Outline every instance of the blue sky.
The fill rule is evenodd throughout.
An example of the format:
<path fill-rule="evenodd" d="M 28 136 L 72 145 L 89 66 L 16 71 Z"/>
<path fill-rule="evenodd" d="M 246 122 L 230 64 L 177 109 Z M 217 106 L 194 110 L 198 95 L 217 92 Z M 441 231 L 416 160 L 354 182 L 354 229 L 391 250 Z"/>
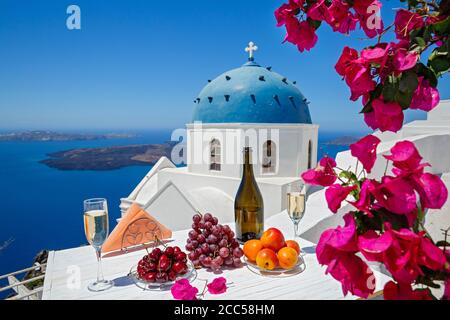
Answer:
<path fill-rule="evenodd" d="M 310 110 L 314 122 L 320 124 L 322 131 L 358 131 L 365 129 L 360 111 L 360 102 L 349 101 L 349 90 L 333 69 L 344 45 L 361 48 L 373 42 L 359 40 L 365 36 L 359 32 L 346 36 L 333 33 L 327 25 L 319 29 L 319 42 L 311 52 L 301 54 L 291 44 L 281 44 L 285 29 L 276 27 L 273 12 L 283 1 L 267 0 L 188 1 L 176 0 L 117 0 L 73 1 L 53 0 L 40 1 L 0 0 L 0 129 L 135 130 L 183 127 L 189 121 L 194 107 L 193 100 L 208 80 L 227 70 L 242 65 L 246 60 L 245 45 L 252 39 L 260 49 L 256 54 L 256 59 L 260 64 L 273 66 L 273 70 L 295 80 L 302 93 L 311 101 Z M 66 25 L 66 9 L 72 3 L 81 7 L 81 30 L 67 30 Z M 399 1 L 383 1 L 382 17 L 387 25 L 392 21 L 393 9 L 402 6 Z M 450 76 L 440 82 L 441 98 L 450 98 Z M 423 117 L 420 113 L 408 114 L 408 119 Z"/>

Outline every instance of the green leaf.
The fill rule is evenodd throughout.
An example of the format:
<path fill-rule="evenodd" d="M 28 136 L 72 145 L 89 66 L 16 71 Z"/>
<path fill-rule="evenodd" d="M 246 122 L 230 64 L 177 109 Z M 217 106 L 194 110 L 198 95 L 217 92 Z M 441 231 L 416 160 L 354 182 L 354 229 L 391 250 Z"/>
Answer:
<path fill-rule="evenodd" d="M 414 92 L 417 88 L 418 84 L 418 78 L 416 72 L 410 70 L 402 73 L 399 84 L 399 91 L 406 93 Z"/>
<path fill-rule="evenodd" d="M 423 76 L 428 80 L 430 85 L 435 88 L 437 87 L 438 81 L 436 75 L 432 69 L 426 66 L 422 63 L 418 63 L 416 66 L 416 71 L 418 75 Z"/>
<path fill-rule="evenodd" d="M 307 20 L 309 25 L 315 29 L 317 30 L 320 26 L 321 25 L 321 21 L 319 21 L 308 18 Z"/>
<path fill-rule="evenodd" d="M 428 66 L 432 68 L 438 77 L 439 76 L 446 72 L 450 70 L 450 37 L 443 45 L 439 47 L 434 49 L 428 59 Z"/>
<path fill-rule="evenodd" d="M 429 60 L 428 64 L 438 76 L 442 75 L 444 73 L 448 72 L 450 69 L 450 58 L 446 56 L 436 56 L 431 60 Z"/>
<path fill-rule="evenodd" d="M 372 101 L 375 99 L 376 99 L 381 95 L 383 88 L 383 86 L 380 82 L 375 88 L 374 90 L 370 92 L 368 101 L 367 102 L 364 106 L 360 113 L 368 113 L 373 111 Z"/>
<path fill-rule="evenodd" d="M 369 103 L 366 103 L 360 112 L 361 113 L 368 113 L 373 111 L 373 107 L 371 101 L 367 102 Z"/>
<path fill-rule="evenodd" d="M 425 40 L 421 37 L 416 37 L 413 39 L 413 43 L 417 44 L 420 48 L 424 48 L 426 45 L 426 44 Z"/>
<path fill-rule="evenodd" d="M 413 92 L 417 89 L 418 85 L 418 78 L 416 72 L 412 70 L 410 70 L 402 73 L 398 86 L 398 90 L 395 94 L 395 101 L 397 101 L 403 109 L 407 109 L 410 105 L 412 100 Z"/>
<path fill-rule="evenodd" d="M 398 91 L 395 96 L 395 100 L 404 110 L 408 108 L 409 108 L 410 105 L 412 100 L 413 94 L 413 92 L 404 92 Z"/>
<path fill-rule="evenodd" d="M 438 35 L 445 36 L 449 34 L 450 32 L 450 16 L 444 20 L 439 22 L 432 25 L 432 30 Z"/>
<path fill-rule="evenodd" d="M 388 222 L 392 225 L 392 229 L 399 230 L 403 228 L 409 228 L 409 224 L 407 219 L 405 215 L 400 215 L 392 213 L 384 208 L 382 208 L 377 211 L 378 215 L 382 221 L 383 222 Z"/>
<path fill-rule="evenodd" d="M 450 247 L 450 243 L 446 241 L 442 240 L 440 242 L 439 240 L 436 244 L 436 246 L 441 247 Z"/>
<path fill-rule="evenodd" d="M 397 82 L 395 77 L 391 76 L 389 76 L 388 81 L 386 81 L 382 90 L 382 94 L 385 101 L 390 102 L 394 102 L 395 100 L 395 96 L 398 89 L 398 82 Z"/>
<path fill-rule="evenodd" d="M 341 171 L 339 175 L 340 178 L 344 178 L 348 180 L 352 180 L 356 181 L 357 179 L 356 175 L 352 172 L 348 171 Z"/>

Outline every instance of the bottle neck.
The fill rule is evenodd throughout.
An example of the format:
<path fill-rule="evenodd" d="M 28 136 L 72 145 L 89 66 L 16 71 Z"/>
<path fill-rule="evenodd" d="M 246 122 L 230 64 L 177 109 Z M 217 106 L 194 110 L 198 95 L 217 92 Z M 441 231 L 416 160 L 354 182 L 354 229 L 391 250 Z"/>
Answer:
<path fill-rule="evenodd" d="M 244 151 L 244 157 L 243 172 L 244 176 L 248 176 L 249 177 L 253 176 L 253 167 L 251 155 L 251 150 L 247 148 L 245 148 Z"/>

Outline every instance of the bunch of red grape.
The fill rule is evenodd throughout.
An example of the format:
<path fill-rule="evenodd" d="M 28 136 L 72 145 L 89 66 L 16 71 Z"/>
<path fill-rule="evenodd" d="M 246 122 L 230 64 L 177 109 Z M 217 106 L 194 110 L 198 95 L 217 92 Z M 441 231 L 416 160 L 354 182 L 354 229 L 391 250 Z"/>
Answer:
<path fill-rule="evenodd" d="M 189 252 L 188 257 L 196 268 L 203 267 L 209 268 L 217 272 L 222 266 L 237 267 L 241 266 L 241 259 L 243 252 L 235 238 L 235 234 L 228 225 L 222 225 L 218 223 L 218 219 L 207 212 L 205 215 L 195 214 L 193 218 L 192 230 L 189 231 L 186 248 Z"/>
<path fill-rule="evenodd" d="M 137 272 L 140 279 L 149 282 L 157 282 L 161 283 L 169 281 L 175 281 L 178 276 L 184 274 L 188 271 L 187 262 L 187 255 L 177 246 L 173 247 L 167 246 L 163 252 L 160 248 L 155 248 L 147 255 L 140 260 L 137 267 Z"/>

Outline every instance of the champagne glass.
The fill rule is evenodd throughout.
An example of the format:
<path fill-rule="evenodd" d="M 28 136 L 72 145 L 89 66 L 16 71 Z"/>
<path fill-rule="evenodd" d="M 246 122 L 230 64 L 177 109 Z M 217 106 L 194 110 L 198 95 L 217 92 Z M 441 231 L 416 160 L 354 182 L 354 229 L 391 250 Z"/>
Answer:
<path fill-rule="evenodd" d="M 109 229 L 108 213 L 107 200 L 102 198 L 96 198 L 94 199 L 88 199 L 84 201 L 84 223 L 85 233 L 87 240 L 94 248 L 96 252 L 98 264 L 97 275 L 97 280 L 94 282 L 88 285 L 88 289 L 95 292 L 107 290 L 113 286 L 113 282 L 109 280 L 104 280 L 101 263 L 101 248 L 108 235 Z"/>
<path fill-rule="evenodd" d="M 298 229 L 299 223 L 303 217 L 305 212 L 306 196 L 304 190 L 301 190 L 299 186 L 294 185 L 290 185 L 287 189 L 287 210 L 288 214 L 292 221 L 294 226 L 294 238 L 299 237 Z"/>

